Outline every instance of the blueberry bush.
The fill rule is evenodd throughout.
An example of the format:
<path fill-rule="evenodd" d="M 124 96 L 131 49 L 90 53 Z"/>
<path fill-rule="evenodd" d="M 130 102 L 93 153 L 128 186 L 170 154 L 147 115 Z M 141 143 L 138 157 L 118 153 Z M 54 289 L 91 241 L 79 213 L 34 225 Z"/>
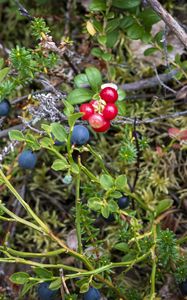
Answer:
<path fill-rule="evenodd" d="M 172 32 L 169 24 L 154 6 L 154 1 L 126 0 L 55 1 L 49 0 L 26 1 L 2 0 L 0 4 L 0 144 L 0 279 L 0 300 L 10 299 L 103 300 L 117 299 L 126 300 L 183 299 L 187 294 L 187 265 L 186 261 L 187 225 L 185 218 L 187 214 L 186 159 L 187 121 L 186 100 L 187 58 L 184 44 L 177 31 Z M 174 16 L 185 29 L 185 1 L 160 1 L 162 9 Z"/>

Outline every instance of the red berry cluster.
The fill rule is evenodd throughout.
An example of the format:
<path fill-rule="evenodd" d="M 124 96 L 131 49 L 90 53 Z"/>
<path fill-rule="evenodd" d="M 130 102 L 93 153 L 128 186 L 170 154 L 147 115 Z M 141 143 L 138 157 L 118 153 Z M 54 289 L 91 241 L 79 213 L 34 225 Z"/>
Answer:
<path fill-rule="evenodd" d="M 116 89 L 112 87 L 108 86 L 102 89 L 100 93 L 100 99 L 98 100 L 93 100 L 89 103 L 85 103 L 80 106 L 80 112 L 85 113 L 82 117 L 83 120 L 88 120 L 89 123 L 93 130 L 97 132 L 106 132 L 110 127 L 110 121 L 114 119 L 117 115 L 118 113 L 118 109 L 116 105 L 114 104 L 117 100 L 118 98 L 118 94 Z"/>

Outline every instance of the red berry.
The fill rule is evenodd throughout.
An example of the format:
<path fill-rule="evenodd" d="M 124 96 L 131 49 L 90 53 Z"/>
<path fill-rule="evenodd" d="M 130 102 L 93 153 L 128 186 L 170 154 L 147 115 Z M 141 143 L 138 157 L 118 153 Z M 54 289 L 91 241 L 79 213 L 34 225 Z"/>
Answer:
<path fill-rule="evenodd" d="M 99 128 L 94 128 L 93 127 L 94 131 L 99 132 L 106 132 L 110 127 L 110 122 L 106 120 L 105 119 L 103 126 Z"/>
<path fill-rule="evenodd" d="M 96 100 L 91 100 L 90 103 L 91 106 L 93 107 L 94 111 L 97 110 L 98 106 L 98 101 Z"/>
<path fill-rule="evenodd" d="M 98 113 L 95 113 L 92 115 L 91 116 L 88 121 L 89 121 L 90 126 L 94 128 L 100 128 L 105 124 L 105 120 L 103 116 L 104 115 L 102 115 Z"/>
<path fill-rule="evenodd" d="M 117 101 L 118 97 L 118 93 L 117 92 L 114 88 L 110 87 L 105 87 L 107 88 L 102 89 L 100 93 L 100 97 L 108 103 L 109 102 L 115 103 L 113 102 Z"/>
<path fill-rule="evenodd" d="M 108 103 L 105 107 L 102 112 L 104 117 L 106 120 L 110 120 L 114 119 L 117 115 L 118 113 L 118 109 L 115 104 L 111 103 Z"/>
<path fill-rule="evenodd" d="M 87 103 L 83 104 L 80 106 L 80 112 L 84 113 L 84 115 L 82 117 L 83 120 L 88 120 L 90 116 L 94 113 L 94 109 L 91 104 Z"/>

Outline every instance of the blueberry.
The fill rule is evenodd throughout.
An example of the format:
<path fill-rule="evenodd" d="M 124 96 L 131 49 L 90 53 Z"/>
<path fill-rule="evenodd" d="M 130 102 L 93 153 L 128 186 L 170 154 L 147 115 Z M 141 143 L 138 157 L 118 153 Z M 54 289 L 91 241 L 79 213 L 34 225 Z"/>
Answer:
<path fill-rule="evenodd" d="M 186 281 L 182 282 L 179 287 L 180 287 L 181 292 L 183 296 L 187 296 L 187 279 Z"/>
<path fill-rule="evenodd" d="M 49 288 L 50 282 L 44 282 L 40 284 L 39 283 L 38 290 L 38 295 L 40 300 L 52 300 L 57 299 L 58 294 L 59 296 L 59 291 L 57 290 L 50 290 Z"/>
<path fill-rule="evenodd" d="M 71 143 L 74 144 L 79 145 L 83 145 L 87 143 L 90 137 L 89 131 L 88 130 L 85 126 L 81 125 L 77 125 L 75 126 L 74 126 L 71 138 Z"/>
<path fill-rule="evenodd" d="M 107 223 L 111 223 L 111 222 L 115 221 L 115 219 L 114 214 L 110 213 L 108 217 L 109 218 L 104 218 Z"/>
<path fill-rule="evenodd" d="M 18 159 L 19 166 L 24 169 L 34 169 L 35 166 L 37 161 L 37 157 L 35 153 L 34 153 L 30 150 L 24 150 L 20 155 Z"/>
<path fill-rule="evenodd" d="M 0 102 L 0 116 L 7 116 L 9 113 L 11 107 L 9 101 L 5 99 L 4 100 Z"/>
<path fill-rule="evenodd" d="M 128 207 L 129 206 L 129 202 L 130 202 L 128 197 L 126 196 L 124 196 L 118 199 L 118 205 L 120 209 L 123 209 Z"/>
<path fill-rule="evenodd" d="M 99 291 L 95 288 L 94 287 L 90 287 L 88 291 L 84 294 L 83 299 L 84 300 L 99 300 L 101 299 L 101 295 Z"/>

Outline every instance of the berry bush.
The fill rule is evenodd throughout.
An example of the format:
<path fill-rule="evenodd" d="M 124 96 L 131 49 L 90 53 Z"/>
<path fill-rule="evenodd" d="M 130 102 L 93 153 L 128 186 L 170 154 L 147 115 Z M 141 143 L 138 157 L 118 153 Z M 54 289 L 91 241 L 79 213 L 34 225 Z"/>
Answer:
<path fill-rule="evenodd" d="M 187 294 L 187 252 L 186 217 L 187 213 L 186 158 L 187 122 L 186 99 L 187 59 L 185 45 L 185 20 L 183 12 L 186 5 L 185 1 L 153 1 L 127 0 L 53 1 L 49 0 L 27 1 L 2 0 L 0 4 L 0 23 L 1 27 L 0 48 L 0 192 L 0 300 L 14 299 L 65 300 L 140 300 L 183 299 Z M 181 21 L 173 23 L 172 15 Z M 166 20 L 162 11 L 168 14 Z"/>

